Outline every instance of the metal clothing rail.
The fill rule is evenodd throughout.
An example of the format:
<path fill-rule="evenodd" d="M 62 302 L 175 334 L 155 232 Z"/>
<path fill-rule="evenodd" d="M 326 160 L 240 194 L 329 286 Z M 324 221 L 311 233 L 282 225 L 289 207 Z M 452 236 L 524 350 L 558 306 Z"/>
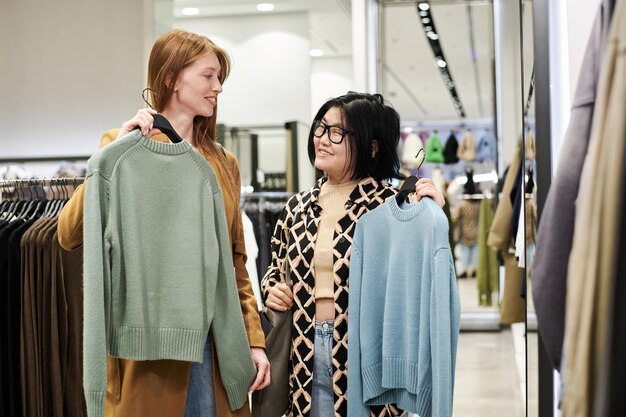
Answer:
<path fill-rule="evenodd" d="M 90 157 L 90 155 L 74 155 L 72 156 L 65 156 L 43 157 L 26 157 L 4 158 L 0 159 L 0 165 L 12 164 L 25 163 L 48 162 L 62 162 L 87 161 Z"/>
<path fill-rule="evenodd" d="M 295 194 L 291 192 L 271 191 L 260 191 L 262 192 L 241 193 L 241 198 L 289 198 Z"/>
<path fill-rule="evenodd" d="M 52 177 L 50 178 L 42 178 L 20 179 L 6 179 L 0 180 L 0 188 L 13 187 L 18 187 L 23 188 L 37 186 L 58 186 L 79 185 L 83 183 L 85 179 L 84 177 Z"/>

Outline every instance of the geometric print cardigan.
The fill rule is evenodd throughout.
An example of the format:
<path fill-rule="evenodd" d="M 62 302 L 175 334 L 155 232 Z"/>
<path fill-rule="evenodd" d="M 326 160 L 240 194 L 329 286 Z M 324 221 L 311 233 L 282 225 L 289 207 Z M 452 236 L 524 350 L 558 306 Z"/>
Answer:
<path fill-rule="evenodd" d="M 325 177 L 320 179 L 312 189 L 297 194 L 290 198 L 277 222 L 271 242 L 272 258 L 270 266 L 262 281 L 263 297 L 267 298 L 268 290 L 278 282 L 285 282 L 285 274 L 289 271 L 294 293 L 292 339 L 290 357 L 290 395 L 287 417 L 310 417 L 311 403 L 315 326 L 315 272 L 313 263 L 315 246 L 321 211 L 318 198 L 321 186 L 326 181 Z M 347 417 L 347 343 L 349 266 L 352 240 L 357 220 L 363 215 L 384 203 L 386 199 L 397 193 L 389 184 L 378 182 L 371 178 L 364 178 L 357 184 L 346 202 L 347 213 L 336 225 L 333 237 L 334 298 L 335 304 L 334 335 L 332 369 L 335 417 Z M 403 412 L 391 404 L 371 407 L 371 417 L 399 417 Z"/>

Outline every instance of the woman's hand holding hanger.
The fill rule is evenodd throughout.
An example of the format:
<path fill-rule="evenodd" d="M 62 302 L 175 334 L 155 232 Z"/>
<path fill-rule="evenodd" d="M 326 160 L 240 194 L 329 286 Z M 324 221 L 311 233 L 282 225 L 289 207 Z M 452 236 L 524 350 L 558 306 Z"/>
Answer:
<path fill-rule="evenodd" d="M 153 125 L 154 119 L 153 115 L 159 113 L 155 110 L 150 108 L 143 108 L 138 110 L 137 114 L 132 118 L 123 123 L 116 139 L 118 139 L 126 135 L 138 127 L 144 136 L 151 137 L 157 134 L 161 133 L 161 131 L 152 127 Z"/>
<path fill-rule="evenodd" d="M 415 193 L 417 201 L 421 200 L 422 197 L 430 197 L 442 207 L 445 205 L 445 200 L 443 194 L 434 186 L 434 182 L 429 178 L 420 178 L 416 184 L 416 189 Z"/>

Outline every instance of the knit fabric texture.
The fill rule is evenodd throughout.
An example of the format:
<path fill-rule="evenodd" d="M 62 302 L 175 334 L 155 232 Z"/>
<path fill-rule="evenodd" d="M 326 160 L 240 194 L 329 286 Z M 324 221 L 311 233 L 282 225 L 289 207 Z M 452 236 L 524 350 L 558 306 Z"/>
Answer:
<path fill-rule="evenodd" d="M 202 352 L 210 327 L 213 331 L 221 375 L 232 409 L 241 408 L 247 399 L 247 388 L 256 375 L 246 334 L 235 280 L 222 193 L 212 168 L 187 142 L 172 144 L 157 142 L 143 136 L 136 130 L 95 153 L 90 159 L 85 189 L 84 216 L 84 387 L 89 417 L 102 417 L 107 380 L 106 355 L 133 360 L 169 359 L 202 362 Z"/>
<path fill-rule="evenodd" d="M 460 324 L 460 304 L 452 255 L 448 242 L 448 222 L 441 208 L 432 199 L 424 198 L 417 204 L 399 206 L 395 198 L 390 198 L 385 204 L 363 216 L 356 227 L 350 263 L 349 328 L 348 417 L 365 417 L 370 415 L 367 406 L 394 403 L 400 408 L 423 417 L 451 417 L 457 343 Z"/>
<path fill-rule="evenodd" d="M 334 261 L 333 249 L 335 245 L 335 240 L 341 238 L 338 233 L 335 233 L 335 229 L 339 220 L 346 216 L 348 210 L 346 206 L 348 198 L 358 182 L 359 181 L 351 181 L 337 185 L 329 184 L 328 181 L 322 185 L 318 199 L 321 208 L 320 223 L 318 230 L 318 234 L 315 244 L 315 251 L 313 264 L 315 277 L 315 298 L 334 298 Z"/>

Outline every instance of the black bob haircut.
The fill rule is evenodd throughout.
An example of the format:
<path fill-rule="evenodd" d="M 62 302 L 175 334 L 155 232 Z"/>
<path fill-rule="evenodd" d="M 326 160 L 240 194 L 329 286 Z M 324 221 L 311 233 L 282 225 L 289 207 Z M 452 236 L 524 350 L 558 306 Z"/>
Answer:
<path fill-rule="evenodd" d="M 353 132 L 345 134 L 344 141 L 348 141 L 348 156 L 351 160 L 346 170 L 353 170 L 351 180 L 360 180 L 370 176 L 378 182 L 395 178 L 405 178 L 400 172 L 400 164 L 397 149 L 400 137 L 400 117 L 396 110 L 386 103 L 382 95 L 350 92 L 344 95 L 330 99 L 318 110 L 309 134 L 308 143 L 308 155 L 310 161 L 313 165 L 315 160 L 314 131 L 315 121 L 321 120 L 330 108 L 336 107 L 340 110 L 346 129 Z M 378 142 L 378 150 L 374 158 L 372 158 L 372 144 L 374 140 Z"/>

